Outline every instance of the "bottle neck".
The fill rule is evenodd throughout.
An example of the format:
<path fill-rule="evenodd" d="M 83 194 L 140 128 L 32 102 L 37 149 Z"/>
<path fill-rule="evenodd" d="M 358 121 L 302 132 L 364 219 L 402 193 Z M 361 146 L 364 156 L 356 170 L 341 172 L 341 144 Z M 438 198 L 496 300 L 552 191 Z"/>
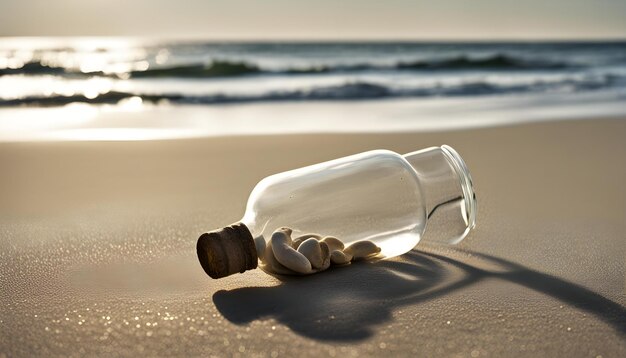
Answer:
<path fill-rule="evenodd" d="M 455 244 L 463 240 L 475 225 L 476 215 L 476 200 L 469 171 L 463 160 L 455 150 L 447 145 L 439 147 L 433 147 L 407 154 L 403 156 L 414 169 L 419 180 L 427 211 L 427 225 L 421 241 L 451 244 Z"/>

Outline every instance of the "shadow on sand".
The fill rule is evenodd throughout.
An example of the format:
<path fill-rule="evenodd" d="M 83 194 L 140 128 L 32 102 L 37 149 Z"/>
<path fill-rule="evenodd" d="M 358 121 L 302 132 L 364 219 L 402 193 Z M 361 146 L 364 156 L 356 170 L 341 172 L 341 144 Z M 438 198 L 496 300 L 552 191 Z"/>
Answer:
<path fill-rule="evenodd" d="M 260 318 L 273 318 L 291 328 L 294 332 L 311 338 L 332 341 L 352 341 L 364 339 L 372 335 L 374 326 L 390 320 L 392 312 L 395 308 L 439 297 L 487 278 L 497 278 L 521 285 L 550 296 L 591 314 L 611 325 L 622 335 L 626 334 L 626 308 L 586 288 L 558 278 L 532 270 L 515 263 L 487 255 L 472 253 L 472 257 L 477 257 L 501 268 L 495 272 L 487 270 L 447 257 L 431 253 L 412 251 L 403 256 L 409 262 L 383 261 L 372 264 L 365 263 L 301 278 L 282 278 L 282 284 L 275 287 L 254 287 L 215 292 L 213 302 L 224 317 L 235 324 L 244 324 Z"/>

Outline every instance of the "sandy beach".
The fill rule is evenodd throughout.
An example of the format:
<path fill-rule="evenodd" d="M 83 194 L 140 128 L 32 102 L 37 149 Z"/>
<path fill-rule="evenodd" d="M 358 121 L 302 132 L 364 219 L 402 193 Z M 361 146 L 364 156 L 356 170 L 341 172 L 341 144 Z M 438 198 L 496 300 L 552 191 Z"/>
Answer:
<path fill-rule="evenodd" d="M 626 280 L 625 269 L 626 165 L 626 122 L 622 119 L 595 119 L 538 123 L 427 133 L 379 134 L 332 134 L 240 136 L 137 142 L 44 142 L 0 143 L 0 345 L 0 357 L 29 356 L 352 356 L 443 356 L 476 357 L 520 356 L 617 357 L 626 355 Z M 217 280 L 208 278 L 196 260 L 195 243 L 200 233 L 235 222 L 241 217 L 250 190 L 261 179 L 270 174 L 371 149 L 385 148 L 402 153 L 440 144 L 449 144 L 461 153 L 473 174 L 479 207 L 477 228 L 458 247 L 420 245 L 404 256 L 374 264 L 358 264 L 306 278 L 281 281 L 258 270 Z"/>

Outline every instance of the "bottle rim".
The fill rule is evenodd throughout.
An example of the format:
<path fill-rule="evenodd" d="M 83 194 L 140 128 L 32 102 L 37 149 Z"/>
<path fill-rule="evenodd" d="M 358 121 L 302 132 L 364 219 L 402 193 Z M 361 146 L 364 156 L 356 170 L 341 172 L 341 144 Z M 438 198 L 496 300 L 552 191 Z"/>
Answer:
<path fill-rule="evenodd" d="M 467 228 L 463 234 L 459 237 L 455 243 L 462 241 L 476 225 L 477 202 L 475 193 L 473 187 L 472 177 L 466 164 L 458 152 L 448 145 L 442 145 L 441 148 L 444 154 L 457 174 L 463 195 L 465 205 L 464 206 L 465 211 L 464 216 L 467 224 Z"/>

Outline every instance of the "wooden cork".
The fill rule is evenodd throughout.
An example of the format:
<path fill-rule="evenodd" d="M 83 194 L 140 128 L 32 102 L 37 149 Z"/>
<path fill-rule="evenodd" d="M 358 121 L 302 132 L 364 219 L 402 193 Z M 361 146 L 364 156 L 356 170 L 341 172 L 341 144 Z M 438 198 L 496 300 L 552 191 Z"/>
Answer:
<path fill-rule="evenodd" d="M 197 252 L 198 258 L 205 272 L 211 277 L 216 279 L 228 276 L 235 273 L 243 273 L 244 271 L 257 268 L 258 258 L 253 237 L 246 225 L 242 223 L 236 223 L 218 230 L 205 233 L 200 236 L 197 243 Z"/>

